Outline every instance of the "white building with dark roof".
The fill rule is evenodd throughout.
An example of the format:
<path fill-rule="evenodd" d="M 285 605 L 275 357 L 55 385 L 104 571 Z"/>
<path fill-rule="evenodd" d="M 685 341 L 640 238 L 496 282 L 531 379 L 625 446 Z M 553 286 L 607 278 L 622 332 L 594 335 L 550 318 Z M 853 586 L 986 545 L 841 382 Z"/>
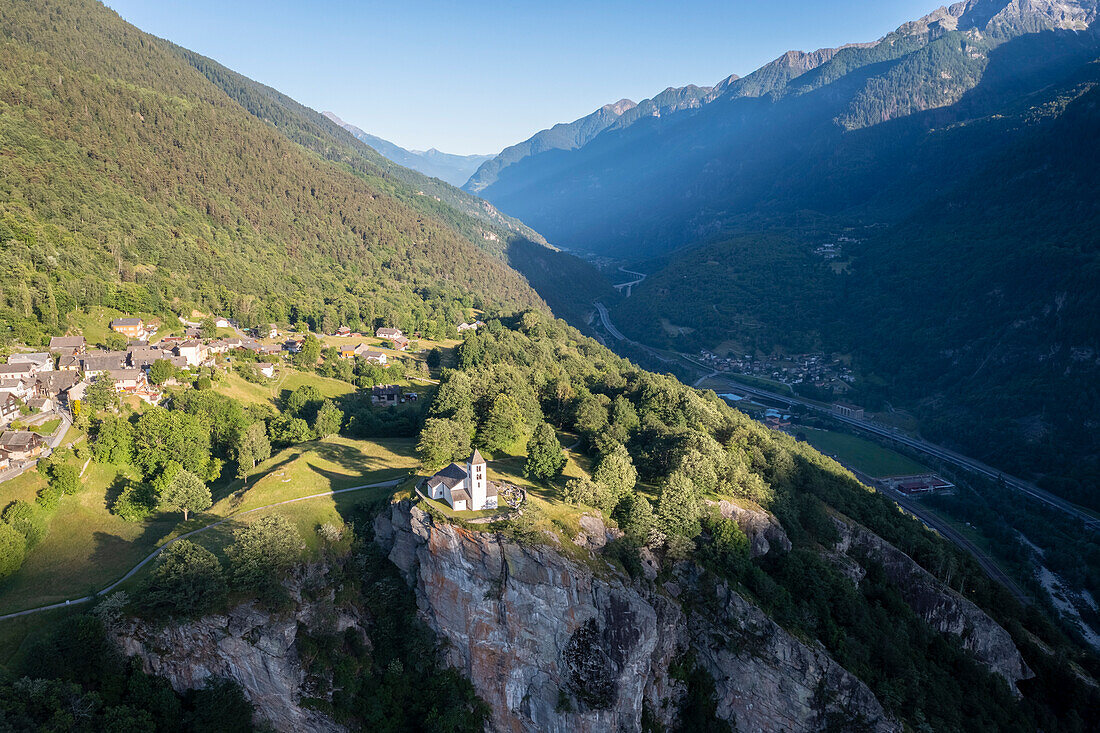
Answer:
<path fill-rule="evenodd" d="M 30 353 L 21 353 L 9 355 L 8 364 L 14 365 L 21 364 L 25 364 L 30 365 L 34 373 L 54 370 L 53 355 L 47 352 L 34 352 Z"/>
<path fill-rule="evenodd" d="M 486 463 L 476 448 L 473 454 L 465 466 L 453 462 L 426 480 L 424 484 L 427 495 L 432 499 L 446 501 L 454 511 L 493 509 L 498 507 L 496 486 L 488 481 Z"/>

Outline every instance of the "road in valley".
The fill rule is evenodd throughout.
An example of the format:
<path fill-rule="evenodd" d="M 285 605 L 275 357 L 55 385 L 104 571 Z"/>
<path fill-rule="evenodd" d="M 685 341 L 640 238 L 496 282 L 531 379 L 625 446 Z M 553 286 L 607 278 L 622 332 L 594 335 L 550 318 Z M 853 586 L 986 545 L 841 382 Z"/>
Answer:
<path fill-rule="evenodd" d="M 798 405 L 865 432 L 893 441 L 957 467 L 994 480 L 1003 480 L 1006 486 L 1060 511 L 1081 522 L 1085 529 L 1094 532 L 1100 531 L 1100 519 L 1071 503 L 1024 480 L 1007 474 L 972 458 L 919 438 L 908 436 L 893 428 L 865 419 L 857 419 L 835 413 L 830 405 L 789 395 L 783 395 L 726 378 L 722 380 L 732 388 L 747 394 L 791 405 Z M 664 361 L 669 360 L 654 349 L 627 338 L 613 326 L 606 308 L 600 303 L 595 303 L 596 307 L 604 327 L 614 339 L 628 342 Z M 688 356 L 681 354 L 679 359 L 696 368 L 711 371 L 710 367 Z"/>
<path fill-rule="evenodd" d="M 630 297 L 633 286 L 639 284 L 646 279 L 647 275 L 639 272 L 628 270 L 625 267 L 621 266 L 617 269 L 622 272 L 631 275 L 635 275 L 638 277 L 631 281 L 614 285 L 612 286 L 621 293 L 625 287 L 626 290 L 625 297 Z"/>

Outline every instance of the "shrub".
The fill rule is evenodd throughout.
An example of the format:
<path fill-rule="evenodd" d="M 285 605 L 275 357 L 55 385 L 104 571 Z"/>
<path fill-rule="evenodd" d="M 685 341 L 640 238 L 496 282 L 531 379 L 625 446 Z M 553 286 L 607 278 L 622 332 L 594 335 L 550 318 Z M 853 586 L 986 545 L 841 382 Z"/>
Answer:
<path fill-rule="evenodd" d="M 25 557 L 26 541 L 23 535 L 12 526 L 6 523 L 0 523 L 0 579 L 6 578 L 19 569 Z"/>
<path fill-rule="evenodd" d="M 161 554 L 153 571 L 139 592 L 138 605 L 152 616 L 180 615 L 186 617 L 197 616 L 214 609 L 224 602 L 226 593 L 226 582 L 222 567 L 216 556 L 208 550 L 189 541 L 181 539 L 168 546 Z"/>
<path fill-rule="evenodd" d="M 27 550 L 34 547 L 46 534 L 46 525 L 39 511 L 31 504 L 25 501 L 17 500 L 8 505 L 3 512 L 2 518 L 4 522 L 12 527 L 24 537 Z"/>

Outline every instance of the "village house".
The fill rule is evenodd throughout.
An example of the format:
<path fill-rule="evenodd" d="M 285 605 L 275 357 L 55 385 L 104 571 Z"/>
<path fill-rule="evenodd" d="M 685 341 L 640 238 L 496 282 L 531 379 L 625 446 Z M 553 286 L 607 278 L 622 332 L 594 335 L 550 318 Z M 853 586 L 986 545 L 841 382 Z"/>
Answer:
<path fill-rule="evenodd" d="M 155 361 L 171 357 L 173 353 L 157 347 L 145 345 L 141 346 L 131 347 L 128 351 L 128 361 L 130 367 L 145 369 L 152 365 Z"/>
<path fill-rule="evenodd" d="M 12 462 L 29 460 L 38 456 L 42 451 L 44 444 L 42 437 L 35 433 L 27 431 L 4 431 L 0 436 L 0 454 L 4 454 Z"/>
<path fill-rule="evenodd" d="M 146 335 L 144 325 L 140 318 L 127 317 L 113 320 L 110 324 L 111 329 L 131 339 L 138 339 L 142 338 Z"/>
<path fill-rule="evenodd" d="M 289 339 L 284 342 L 282 346 L 285 351 L 292 354 L 300 353 L 302 348 L 302 340 Z"/>
<path fill-rule="evenodd" d="M 264 333 L 266 333 L 266 337 L 270 339 L 275 339 L 279 337 L 279 333 L 278 329 L 276 325 L 272 323 L 273 324 L 268 324 L 264 330 Z"/>
<path fill-rule="evenodd" d="M 399 329 L 395 328 L 384 327 L 377 329 L 375 334 L 377 338 L 391 340 L 404 336 L 403 332 Z"/>
<path fill-rule="evenodd" d="M 188 366 L 200 366 L 209 358 L 208 350 L 202 342 L 195 340 L 183 342 L 176 347 L 176 354 L 186 360 Z"/>
<path fill-rule="evenodd" d="M 0 378 L 5 379 L 21 379 L 32 376 L 35 372 L 33 365 L 25 363 L 12 363 L 10 362 L 5 364 L 0 364 Z"/>
<path fill-rule="evenodd" d="M 219 317 L 214 320 L 214 324 L 216 328 L 227 328 L 231 326 L 229 319 L 223 317 Z"/>
<path fill-rule="evenodd" d="M 10 393 L 0 393 L 0 425 L 6 425 L 21 415 L 21 404 L 19 400 Z"/>
<path fill-rule="evenodd" d="M 83 336 L 58 336 L 56 337 L 51 337 L 48 349 L 51 353 L 70 356 L 83 353 L 86 347 L 86 343 Z"/>
<path fill-rule="evenodd" d="M 213 355 L 226 353 L 229 349 L 229 345 L 225 340 L 219 339 L 209 341 L 206 345 L 209 353 Z"/>
<path fill-rule="evenodd" d="M 410 342 L 406 337 L 402 336 L 398 336 L 391 339 L 392 344 L 394 349 L 400 351 L 405 351 L 408 347 Z"/>
<path fill-rule="evenodd" d="M 255 364 L 257 369 L 261 374 L 267 378 L 274 378 L 275 374 L 275 365 L 271 363 L 264 362 Z"/>
<path fill-rule="evenodd" d="M 492 509 L 497 508 L 497 486 L 488 481 L 486 463 L 476 448 L 465 466 L 452 463 L 426 480 L 424 486 L 429 497 L 435 500 L 444 500 L 456 511 Z"/>
<path fill-rule="evenodd" d="M 334 336 L 341 337 L 349 337 L 353 334 L 350 328 L 346 326 L 342 326 L 335 330 Z"/>
<path fill-rule="evenodd" d="M 357 355 L 358 346 L 350 345 L 346 345 L 339 347 L 339 356 L 346 359 L 351 358 Z"/>
<path fill-rule="evenodd" d="M 146 377 L 145 372 L 140 369 L 120 369 L 118 370 L 111 370 L 106 373 L 106 378 L 110 380 L 117 391 L 122 392 L 135 392 L 143 389 L 146 385 Z"/>
<path fill-rule="evenodd" d="M 457 326 L 457 331 L 460 333 L 470 330 L 476 330 L 480 327 L 486 325 L 481 321 L 477 319 L 474 323 L 469 323 L 463 322 Z"/>
<path fill-rule="evenodd" d="M 85 397 L 90 384 L 88 381 L 80 381 L 74 385 L 65 392 L 66 398 L 70 406 L 72 406 L 74 402 L 82 401 Z"/>
<path fill-rule="evenodd" d="M 42 412 L 52 411 L 56 405 L 50 397 L 32 397 L 27 403 L 28 407 L 33 411 Z"/>
<path fill-rule="evenodd" d="M 383 366 L 387 364 L 388 358 L 386 354 L 380 351 L 373 350 L 369 348 L 357 355 L 370 363 L 378 364 Z"/>
<path fill-rule="evenodd" d="M 8 364 L 27 364 L 31 366 L 33 373 L 45 372 L 54 370 L 53 355 L 47 352 L 33 352 L 29 353 L 12 354 L 8 359 Z"/>
<path fill-rule="evenodd" d="M 74 371 L 51 371 L 36 375 L 35 394 L 39 397 L 47 397 L 55 399 L 60 395 L 68 390 L 79 381 L 79 374 Z"/>
<path fill-rule="evenodd" d="M 401 388 L 396 385 L 380 385 L 372 387 L 371 400 L 373 405 L 390 406 L 399 404 L 401 400 L 402 392 Z"/>
<path fill-rule="evenodd" d="M 281 344 L 259 344 L 257 350 L 256 348 L 257 353 L 270 356 L 282 353 L 282 348 Z"/>
<path fill-rule="evenodd" d="M 110 371 L 124 368 L 128 358 L 127 352 L 98 351 L 88 353 L 79 357 L 80 363 L 80 371 L 84 372 L 86 376 L 95 376 Z"/>
<path fill-rule="evenodd" d="M 35 383 L 35 379 L 33 375 L 16 376 L 0 377 L 0 394 L 10 394 L 19 399 L 24 400 L 34 395 Z"/>

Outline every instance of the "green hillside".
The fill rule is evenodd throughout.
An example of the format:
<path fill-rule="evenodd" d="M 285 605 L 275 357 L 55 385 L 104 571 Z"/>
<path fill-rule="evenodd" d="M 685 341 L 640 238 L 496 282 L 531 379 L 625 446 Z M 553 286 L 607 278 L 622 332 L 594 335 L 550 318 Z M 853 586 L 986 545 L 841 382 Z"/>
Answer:
<path fill-rule="evenodd" d="M 247 325 L 265 321 L 321 323 L 324 317 L 353 326 L 397 319 L 412 327 L 451 319 L 449 303 L 487 308 L 541 306 L 541 298 L 500 259 L 510 224 L 475 220 L 417 185 L 426 177 L 399 169 L 331 123 L 272 91 L 267 116 L 258 119 L 191 65 L 200 59 L 136 29 L 96 2 L 14 2 L 0 7 L 0 265 L 9 275 L 0 286 L 0 321 L 9 326 L 2 338 L 39 344 L 46 332 L 66 328 L 68 312 L 100 305 L 136 312 L 189 312 L 191 307 L 227 313 Z M 243 99 L 260 86 L 222 69 L 223 83 Z M 468 209 L 482 205 L 473 197 L 434 181 Z"/>

